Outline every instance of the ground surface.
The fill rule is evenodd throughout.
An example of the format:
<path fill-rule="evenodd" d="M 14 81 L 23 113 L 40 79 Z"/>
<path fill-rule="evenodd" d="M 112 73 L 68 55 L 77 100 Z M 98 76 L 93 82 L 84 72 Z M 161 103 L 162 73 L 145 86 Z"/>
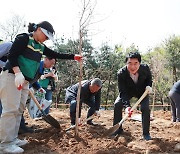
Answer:
<path fill-rule="evenodd" d="M 126 120 L 123 124 L 124 133 L 118 138 L 101 137 L 103 133 L 112 126 L 113 114 L 113 110 L 101 111 L 101 118 L 93 120 L 99 124 L 97 127 L 91 126 L 85 124 L 79 128 L 79 137 L 75 137 L 73 129 L 67 133 L 58 130 L 52 127 L 43 120 L 36 121 L 29 118 L 26 114 L 26 122 L 28 122 L 28 126 L 32 126 L 41 130 L 40 132 L 30 134 L 30 133 L 19 135 L 21 139 L 25 137 L 29 142 L 24 148 L 26 154 L 57 154 L 61 153 L 66 154 L 76 153 L 85 154 L 119 154 L 126 153 L 124 154 L 137 153 L 180 153 L 180 123 L 171 123 L 171 117 L 170 112 L 158 111 L 154 112 L 154 119 L 151 123 L 151 135 L 153 138 L 153 140 L 147 141 L 142 140 L 142 131 L 141 122 L 137 121 L 130 120 Z M 59 121 L 63 130 L 69 127 L 70 123 L 69 114 L 69 109 L 62 110 L 56 109 L 52 109 L 50 114 Z M 86 112 L 84 109 L 82 112 L 82 119 L 85 118 Z"/>

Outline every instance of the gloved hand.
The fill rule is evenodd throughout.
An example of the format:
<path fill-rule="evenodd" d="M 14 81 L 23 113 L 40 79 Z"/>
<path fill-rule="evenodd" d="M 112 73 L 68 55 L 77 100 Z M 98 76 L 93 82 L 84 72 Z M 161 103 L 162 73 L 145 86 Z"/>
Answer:
<path fill-rule="evenodd" d="M 127 107 L 125 110 L 125 113 L 128 114 L 128 117 L 132 117 L 131 116 L 133 112 L 131 109 L 131 107 Z"/>
<path fill-rule="evenodd" d="M 146 91 L 147 89 L 149 94 L 152 93 L 152 87 L 148 86 L 146 86 Z"/>
<path fill-rule="evenodd" d="M 82 59 L 82 56 L 75 54 L 74 59 L 75 61 L 76 59 L 79 63 Z"/>
<path fill-rule="evenodd" d="M 17 72 L 19 73 L 15 73 L 15 84 L 18 90 L 21 90 L 22 88 L 23 82 L 24 84 L 25 79 L 22 73 L 23 72 Z"/>
<path fill-rule="evenodd" d="M 95 114 L 95 117 L 96 115 L 99 119 L 100 115 L 100 113 L 97 109 L 94 114 Z"/>
<path fill-rule="evenodd" d="M 43 88 L 39 88 L 41 89 L 38 89 L 38 92 L 46 94 L 46 92 Z"/>

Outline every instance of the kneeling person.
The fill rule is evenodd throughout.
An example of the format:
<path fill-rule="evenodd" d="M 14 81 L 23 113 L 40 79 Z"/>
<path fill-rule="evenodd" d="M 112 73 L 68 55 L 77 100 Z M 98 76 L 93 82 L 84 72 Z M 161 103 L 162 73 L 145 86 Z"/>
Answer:
<path fill-rule="evenodd" d="M 79 119 L 81 115 L 81 111 L 82 101 L 90 107 L 87 114 L 87 118 L 93 115 L 94 114 L 98 116 L 100 116 L 99 112 L 101 96 L 101 91 L 102 83 L 100 79 L 98 78 L 96 78 L 92 80 L 86 80 L 82 81 L 82 84 L 80 96 L 79 114 Z M 75 125 L 76 115 L 76 106 L 77 102 L 76 99 L 78 91 L 79 83 L 76 84 L 71 86 L 67 88 L 66 92 L 65 101 L 66 103 L 70 103 L 70 112 L 71 124 L 72 126 Z M 93 120 L 89 120 L 88 122 L 87 120 L 87 124 L 92 125 L 97 125 L 91 121 Z"/>

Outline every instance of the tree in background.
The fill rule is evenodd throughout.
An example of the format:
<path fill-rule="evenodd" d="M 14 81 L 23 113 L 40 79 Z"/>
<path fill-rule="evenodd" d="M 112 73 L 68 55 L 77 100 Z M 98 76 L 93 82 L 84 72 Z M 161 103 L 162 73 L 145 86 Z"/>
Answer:
<path fill-rule="evenodd" d="M 166 104 L 169 90 L 170 85 L 171 87 L 172 82 L 169 69 L 167 69 L 167 61 L 165 57 L 165 50 L 161 47 L 156 47 L 150 52 L 144 55 L 143 58 L 144 59 L 148 60 L 152 74 L 153 82 L 153 94 L 152 103 L 153 105 L 152 110 L 154 115 L 154 105 L 157 105 L 157 102 L 161 102 L 161 105 L 165 105 Z"/>
<path fill-rule="evenodd" d="M 164 43 L 164 48 L 166 52 L 167 57 L 166 57 L 168 61 L 168 66 L 171 67 L 169 68 L 173 70 L 173 83 L 177 81 L 178 79 L 179 74 L 180 76 L 179 72 L 180 74 L 180 36 L 178 36 L 172 35 L 174 36 L 170 36 L 168 40 L 167 38 Z"/>
<path fill-rule="evenodd" d="M 4 41 L 14 41 L 15 38 L 17 34 L 25 32 L 27 32 L 26 22 L 25 22 L 24 18 L 18 15 L 13 15 L 12 18 L 7 20 L 6 23 L 0 23 L 0 30 L 1 36 Z"/>

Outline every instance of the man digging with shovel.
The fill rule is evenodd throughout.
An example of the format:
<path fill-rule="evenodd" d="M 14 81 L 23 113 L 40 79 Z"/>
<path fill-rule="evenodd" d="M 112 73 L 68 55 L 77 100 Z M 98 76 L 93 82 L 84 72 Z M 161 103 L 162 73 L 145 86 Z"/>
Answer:
<path fill-rule="evenodd" d="M 137 52 L 130 52 L 125 59 L 126 65 L 118 71 L 118 81 L 119 95 L 116 100 L 114 104 L 114 118 L 113 125 L 117 124 L 121 121 L 122 117 L 122 111 L 123 107 L 125 108 L 125 112 L 129 115 L 129 118 L 131 115 L 133 110 L 131 110 L 130 101 L 131 97 L 135 97 L 139 99 L 146 89 L 150 92 L 148 93 L 152 92 L 152 87 L 151 89 L 152 83 L 152 76 L 149 68 L 147 65 L 141 64 L 141 55 Z M 143 134 L 143 138 L 146 140 L 151 140 L 151 137 L 149 133 L 150 123 L 150 117 L 149 100 L 149 96 L 147 95 L 141 102 L 142 122 Z M 114 137 L 115 136 L 122 133 L 123 132 L 122 125 L 120 125 L 118 130 L 113 133 Z"/>

